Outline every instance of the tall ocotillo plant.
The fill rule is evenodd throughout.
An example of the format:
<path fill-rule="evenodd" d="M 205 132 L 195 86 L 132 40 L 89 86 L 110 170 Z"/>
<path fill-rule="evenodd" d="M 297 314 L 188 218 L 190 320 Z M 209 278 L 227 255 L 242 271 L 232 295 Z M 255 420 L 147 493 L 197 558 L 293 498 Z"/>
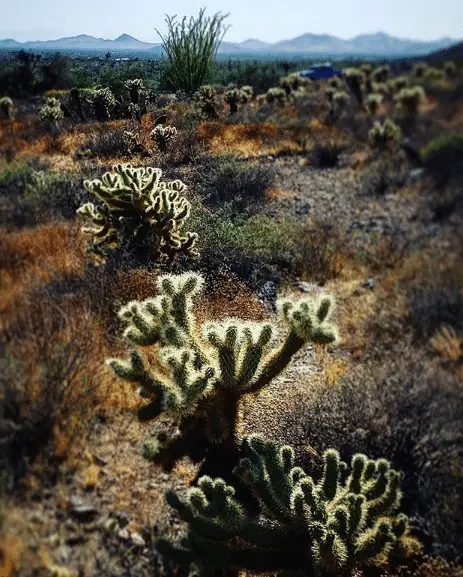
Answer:
<path fill-rule="evenodd" d="M 224 27 L 223 22 L 228 16 L 217 13 L 211 18 L 204 16 L 205 8 L 200 10 L 198 18 L 191 17 L 188 25 L 185 16 L 181 23 L 175 21 L 176 16 L 171 17 L 165 16 L 168 28 L 168 35 L 164 37 L 156 30 L 162 41 L 162 46 L 167 57 L 165 72 L 166 78 L 174 90 L 180 90 L 192 96 L 203 84 L 216 56 L 218 48 L 228 27 Z"/>
<path fill-rule="evenodd" d="M 400 476 L 385 459 L 372 460 L 361 454 L 354 455 L 349 469 L 334 449 L 328 449 L 323 456 L 323 474 L 318 484 L 299 467 L 294 467 L 294 450 L 289 446 L 280 446 L 257 436 L 244 438 L 243 447 L 244 457 L 234 469 L 235 475 L 251 488 L 263 508 L 260 517 L 250 517 L 235 495 L 235 489 L 220 478 L 202 477 L 197 486 L 188 490 L 186 499 L 182 499 L 173 491 L 167 491 L 167 501 L 188 525 L 188 532 L 179 543 L 172 543 L 164 538 L 157 539 L 156 548 L 165 559 L 181 564 L 193 564 L 203 574 L 211 574 L 215 569 L 226 572 L 243 570 L 263 572 L 270 571 L 297 570 L 310 577 L 352 575 L 369 565 L 383 566 L 393 557 L 401 559 L 419 554 L 422 546 L 411 534 L 407 517 L 397 513 L 401 502 Z"/>
<path fill-rule="evenodd" d="M 185 220 L 189 217 L 191 204 L 180 194 L 186 190 L 185 184 L 179 180 L 168 182 L 161 181 L 162 170 L 158 168 L 135 168 L 130 164 L 121 164 L 113 167 L 112 171 L 105 173 L 101 180 L 84 181 L 84 187 L 101 201 L 102 207 L 97 207 L 91 202 L 80 207 L 76 212 L 87 221 L 82 231 L 91 235 L 95 243 L 105 243 L 110 246 L 122 241 L 129 245 L 141 246 L 151 259 L 164 259 L 171 260 L 178 254 L 197 255 L 195 247 L 198 234 L 190 232 L 184 234 L 180 232 Z"/>
<path fill-rule="evenodd" d="M 144 444 L 145 456 L 155 458 L 166 455 L 176 441 L 184 442 L 186 436 L 198 434 L 206 453 L 209 447 L 218 445 L 232 452 L 238 446 L 237 431 L 240 399 L 246 394 L 259 392 L 284 370 L 296 353 L 310 341 L 323 344 L 334 342 L 337 338 L 337 330 L 330 321 L 334 301 L 327 295 L 317 299 L 284 300 L 279 303 L 281 318 L 287 329 L 281 345 L 270 344 L 276 328 L 270 323 L 247 323 L 231 318 L 199 327 L 192 310 L 194 297 L 200 292 L 204 282 L 200 274 L 187 273 L 177 276 L 166 275 L 159 279 L 160 296 L 141 302 L 133 301 L 120 310 L 119 316 L 127 325 L 124 335 L 132 349 L 128 360 L 112 359 L 106 361 L 120 378 L 140 385 L 142 397 L 152 398 L 150 402 L 139 410 L 141 420 L 151 420 L 163 414 L 176 420 L 180 427 L 180 436 L 176 439 L 168 439 L 163 448 L 159 438 Z M 157 346 L 160 368 L 155 369 L 138 347 Z"/>

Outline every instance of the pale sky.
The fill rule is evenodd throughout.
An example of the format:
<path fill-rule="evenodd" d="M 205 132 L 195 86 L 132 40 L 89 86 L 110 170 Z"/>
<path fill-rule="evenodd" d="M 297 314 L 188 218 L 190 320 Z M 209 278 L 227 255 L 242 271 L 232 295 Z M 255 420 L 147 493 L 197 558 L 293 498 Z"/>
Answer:
<path fill-rule="evenodd" d="M 171 0 L 164 2 L 153 0 L 129 0 L 122 2 L 111 0 L 1 0 L 0 38 L 12 37 L 19 41 L 50 39 L 81 34 L 113 39 L 124 32 L 144 41 L 159 42 L 155 27 L 163 34 L 167 31 L 165 13 L 179 17 L 197 15 L 202 6 L 207 5 L 206 15 L 212 15 L 216 12 L 231 13 L 226 22 L 230 27 L 224 39 L 231 42 L 240 42 L 249 38 L 270 42 L 293 38 L 305 33 L 330 34 L 345 39 L 360 34 L 382 31 L 394 36 L 420 40 L 434 40 L 447 36 L 458 39 L 463 39 L 463 0 L 457 0 L 233 0 Z"/>

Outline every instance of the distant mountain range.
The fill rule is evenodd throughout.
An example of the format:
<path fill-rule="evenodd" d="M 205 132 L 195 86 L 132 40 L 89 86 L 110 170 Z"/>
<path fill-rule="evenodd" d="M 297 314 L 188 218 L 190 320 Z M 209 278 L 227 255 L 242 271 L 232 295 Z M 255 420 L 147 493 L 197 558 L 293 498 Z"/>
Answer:
<path fill-rule="evenodd" d="M 271 43 L 263 42 L 257 39 L 249 39 L 240 43 L 222 42 L 219 48 L 219 53 L 226 54 L 271 54 L 298 53 L 327 54 L 405 56 L 426 55 L 451 46 L 459 41 L 448 37 L 433 41 L 418 41 L 394 37 L 382 32 L 371 34 L 363 34 L 350 39 L 343 39 L 325 34 L 305 34 L 292 39 Z M 151 52 L 160 54 L 162 50 L 160 43 L 154 43 L 142 42 L 127 34 L 123 34 L 117 38 L 111 40 L 85 35 L 62 38 L 54 40 L 19 42 L 11 38 L 0 40 L 0 50 L 16 50 L 97 51 Z"/>

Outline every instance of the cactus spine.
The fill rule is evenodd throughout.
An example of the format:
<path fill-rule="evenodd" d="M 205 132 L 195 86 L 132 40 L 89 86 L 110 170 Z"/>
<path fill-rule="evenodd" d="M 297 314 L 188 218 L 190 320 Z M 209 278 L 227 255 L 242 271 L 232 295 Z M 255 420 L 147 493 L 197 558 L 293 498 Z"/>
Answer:
<path fill-rule="evenodd" d="M 299 467 L 294 466 L 294 450 L 289 446 L 281 446 L 256 436 L 244 438 L 242 446 L 244 456 L 234 470 L 235 475 L 250 487 L 261 505 L 261 516 L 249 517 L 244 507 L 235 497 L 235 489 L 222 480 L 203 476 L 199 481 L 199 486 L 188 490 L 186 499 L 182 499 L 173 491 L 167 491 L 167 501 L 189 525 L 188 532 L 179 543 L 172 543 L 163 538 L 158 539 L 156 546 L 161 555 L 180 564 L 188 563 L 196 565 L 202 573 L 216 569 L 262 571 L 299 570 L 310 576 L 329 575 L 350 575 L 365 566 L 386 564 L 390 555 L 405 557 L 421 552 L 420 543 L 411 536 L 407 516 L 397 513 L 401 501 L 400 476 L 384 458 L 374 461 L 361 454 L 352 457 L 349 473 L 347 464 L 342 462 L 337 451 L 330 449 L 323 454 L 323 474 L 318 484 Z"/>

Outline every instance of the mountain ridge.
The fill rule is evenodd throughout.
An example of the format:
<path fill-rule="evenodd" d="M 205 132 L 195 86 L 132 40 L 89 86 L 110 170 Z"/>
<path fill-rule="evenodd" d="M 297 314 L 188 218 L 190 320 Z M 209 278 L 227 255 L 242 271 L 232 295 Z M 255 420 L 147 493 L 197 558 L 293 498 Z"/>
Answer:
<path fill-rule="evenodd" d="M 264 42 L 253 37 L 241 42 L 222 42 L 219 47 L 219 53 L 252 53 L 257 55 L 261 53 L 294 53 L 303 52 L 345 54 L 366 54 L 389 55 L 400 54 L 413 56 L 421 54 L 425 55 L 439 50 L 447 49 L 461 40 L 446 37 L 431 41 L 423 41 L 394 37 L 382 31 L 368 34 L 361 34 L 349 39 L 344 39 L 328 34 L 320 34 L 306 33 L 291 39 L 282 40 L 272 43 Z M 124 33 L 113 40 L 95 37 L 90 35 L 83 34 L 50 40 L 19 42 L 12 38 L 0 39 L 0 49 L 22 49 L 102 51 L 118 50 L 123 51 L 161 51 L 161 43 L 154 43 L 141 41 L 128 34 Z"/>

